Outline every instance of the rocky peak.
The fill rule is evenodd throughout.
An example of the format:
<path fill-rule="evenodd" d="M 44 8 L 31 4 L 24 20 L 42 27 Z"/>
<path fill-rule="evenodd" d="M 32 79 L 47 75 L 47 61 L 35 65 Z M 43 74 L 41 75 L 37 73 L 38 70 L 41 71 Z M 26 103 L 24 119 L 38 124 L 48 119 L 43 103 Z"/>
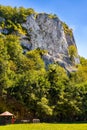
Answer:
<path fill-rule="evenodd" d="M 44 55 L 43 58 L 46 64 L 53 63 L 53 62 L 57 62 L 65 68 L 67 69 L 68 67 L 72 66 L 72 61 L 71 63 L 70 58 L 68 52 L 68 47 L 71 45 L 77 46 L 76 45 L 73 34 L 72 32 L 72 35 L 69 35 L 69 33 L 65 33 L 63 25 L 63 23 L 58 17 L 50 18 L 48 14 L 41 14 L 43 13 L 39 14 L 35 17 L 34 15 L 31 15 L 27 17 L 26 23 L 23 23 L 22 26 L 27 29 L 28 34 L 30 37 L 30 41 L 26 43 L 26 41 L 25 39 L 23 43 L 23 37 L 21 40 L 22 44 L 26 45 L 27 43 L 28 47 L 28 50 L 38 49 L 37 48 L 43 49 L 48 51 L 48 54 Z M 75 57 L 74 63 L 76 64 L 76 62 L 79 63 L 79 58 L 77 57 L 79 56 Z M 75 59 L 77 58 L 78 60 Z M 29 44 L 31 45 L 28 45 Z"/>

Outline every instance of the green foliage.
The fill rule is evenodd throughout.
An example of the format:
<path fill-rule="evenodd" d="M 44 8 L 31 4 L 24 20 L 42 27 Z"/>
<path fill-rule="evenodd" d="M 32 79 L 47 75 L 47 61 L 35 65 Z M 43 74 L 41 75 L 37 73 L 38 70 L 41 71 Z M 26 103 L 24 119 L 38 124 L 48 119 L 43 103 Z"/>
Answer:
<path fill-rule="evenodd" d="M 8 19 L 5 27 L 8 31 L 9 35 L 10 34 L 13 32 L 18 35 L 19 34 L 25 35 L 26 34 L 26 30 L 22 28 L 24 27 L 21 26 L 21 24 L 17 23 L 16 24 L 9 20 Z"/>
<path fill-rule="evenodd" d="M 47 16 L 51 19 L 57 18 L 57 15 L 55 14 L 50 14 Z"/>
<path fill-rule="evenodd" d="M 10 6 L 4 6 L 0 5 L 0 16 L 3 18 L 7 19 L 11 19 L 14 14 L 13 15 L 13 11 L 14 9 Z"/>
<path fill-rule="evenodd" d="M 77 57 L 77 50 L 75 46 L 74 45 L 70 45 L 68 48 L 68 51 L 71 61 L 74 61 L 74 57 Z"/>
<path fill-rule="evenodd" d="M 11 20 L 13 22 L 17 23 L 21 23 L 25 21 L 27 16 L 32 15 L 30 14 L 35 14 L 35 11 L 31 8 L 25 9 L 27 8 L 22 7 L 16 8 L 17 7 L 12 8 L 11 6 L 4 6 L 0 5 L 0 15 L 1 17 L 6 19 L 7 21 L 8 19 Z"/>
<path fill-rule="evenodd" d="M 85 57 L 80 57 L 80 64 L 83 66 L 87 66 L 87 59 L 83 58 Z"/>
<path fill-rule="evenodd" d="M 30 118 L 40 118 L 42 122 L 43 121 L 51 122 L 66 121 L 87 120 L 87 116 L 86 118 L 87 112 L 87 59 L 80 57 L 80 62 L 81 62 L 78 67 L 76 72 L 69 73 L 69 76 L 67 73 L 65 69 L 61 67 L 57 64 L 52 64 L 45 68 L 45 66 L 44 62 L 42 58 L 43 54 L 45 54 L 48 52 L 45 50 L 40 50 L 42 49 L 38 48 L 35 50 L 27 51 L 25 55 L 23 52 L 23 48 L 21 47 L 19 39 L 20 39 L 20 34 L 25 35 L 26 31 L 22 28 L 21 24 L 25 21 L 27 16 L 33 14 L 37 15 L 36 14 L 33 9 L 26 9 L 22 7 L 18 8 L 13 8 L 9 6 L 5 7 L 6 6 L 0 6 L 0 15 L 2 18 L 2 22 L 1 20 L 0 25 L 1 29 L 7 29 L 8 31 L 7 35 L 5 34 L 0 34 L 0 104 L 1 102 L 0 108 L 0 112 L 2 112 L 7 109 L 13 111 L 17 117 L 21 119 Z M 74 58 L 77 57 L 77 50 L 75 46 L 71 45 L 68 49 L 70 58 L 74 63 Z M 63 25 L 66 34 L 72 36 L 72 32 L 64 22 Z M 49 15 L 50 18 L 55 18 L 57 17 L 53 15 Z"/>
<path fill-rule="evenodd" d="M 86 80 L 87 82 L 87 66 L 79 66 L 78 71 L 73 73 L 71 73 L 71 80 L 78 84 L 81 83 L 85 82 Z"/>
<path fill-rule="evenodd" d="M 71 38 L 73 34 L 72 33 L 72 29 L 70 29 L 66 23 L 62 22 L 62 24 L 64 31 L 65 34 L 70 36 Z"/>
<path fill-rule="evenodd" d="M 27 52 L 27 54 L 26 54 L 32 64 L 32 68 L 34 69 L 35 68 L 38 70 L 45 67 L 44 64 L 43 60 L 41 58 L 40 54 L 41 52 L 37 50 L 34 50 Z"/>
<path fill-rule="evenodd" d="M 20 45 L 19 39 L 20 38 L 15 35 L 9 35 L 5 36 L 1 35 L 0 38 L 0 94 L 2 99 L 4 99 L 0 108 L 0 111 L 6 110 L 4 109 L 7 108 L 12 111 L 17 112 L 18 112 L 18 118 L 22 118 L 29 117 L 33 118 L 35 117 L 39 118 L 43 121 L 73 121 L 77 120 L 77 116 L 79 120 L 87 119 L 86 118 L 86 112 L 87 104 L 86 106 L 87 94 L 87 72 L 86 59 L 82 58 L 81 63 L 78 67 L 77 71 L 72 73 L 68 76 L 65 70 L 57 64 L 53 64 L 49 65 L 48 70 L 45 69 L 45 67 L 44 63 L 42 59 L 42 55 L 47 52 L 38 48 L 39 49 L 28 51 L 24 56 L 22 47 Z M 71 47 L 71 56 L 74 58 L 75 54 L 73 47 Z M 21 110 L 18 109 L 21 108 Z"/>
<path fill-rule="evenodd" d="M 52 115 L 52 109 L 48 104 L 48 100 L 44 97 L 42 97 L 40 102 L 38 102 L 38 106 L 39 112 L 40 113 L 45 116 L 48 115 Z"/>
<path fill-rule="evenodd" d="M 21 26 L 22 23 L 26 21 L 27 16 L 32 15 L 30 14 L 36 15 L 36 12 L 31 8 L 25 9 L 27 8 L 22 7 L 16 8 L 17 7 L 13 8 L 9 6 L 4 6 L 0 5 L 0 16 L 2 19 L 0 23 L 0 25 L 2 28 L 3 29 L 7 29 L 8 31 L 7 35 L 8 34 L 14 33 L 17 34 L 22 34 L 22 35 L 26 34 L 26 30 Z"/>

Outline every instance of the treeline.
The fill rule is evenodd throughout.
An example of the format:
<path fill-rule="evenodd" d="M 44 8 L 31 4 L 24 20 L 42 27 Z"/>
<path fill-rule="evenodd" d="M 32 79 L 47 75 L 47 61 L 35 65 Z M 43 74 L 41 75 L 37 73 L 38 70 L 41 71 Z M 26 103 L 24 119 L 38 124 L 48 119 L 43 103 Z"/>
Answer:
<path fill-rule="evenodd" d="M 6 19 L 7 21 L 8 19 L 15 23 L 23 23 L 26 19 L 26 17 L 32 14 L 36 14 L 36 13 L 32 8 L 28 8 L 20 7 L 19 8 L 15 7 L 14 8 L 10 6 L 4 6 L 0 5 L 0 17 L 2 17 Z"/>
<path fill-rule="evenodd" d="M 6 110 L 8 110 L 14 113 L 17 117 L 17 118 L 24 119 L 40 118 L 41 121 L 51 122 L 66 121 L 87 120 L 87 61 L 86 59 L 82 57 L 80 58 L 81 64 L 77 66 L 77 71 L 73 72 L 68 75 L 67 74 L 65 70 L 57 64 L 52 64 L 48 66 L 48 69 L 45 69 L 44 60 L 43 62 L 42 56 L 45 51 L 39 49 L 35 50 L 28 51 L 26 54 L 23 54 L 23 49 L 20 45 L 20 43 L 19 38 L 15 35 L 9 35 L 5 36 L 1 35 L 0 38 L 0 113 Z"/>
<path fill-rule="evenodd" d="M 26 34 L 27 33 L 25 29 L 22 27 L 22 22 L 23 24 L 26 20 L 27 16 L 34 14 L 32 15 L 34 15 L 38 14 L 31 8 L 27 8 L 27 9 L 23 7 L 15 8 L 17 7 L 12 8 L 11 6 L 4 6 L 0 5 L 0 29 L 3 29 L 3 34 L 9 34 L 14 33 L 18 35 L 19 34 Z"/>
<path fill-rule="evenodd" d="M 24 55 L 24 51 L 20 44 L 20 34 L 24 35 L 28 32 L 22 27 L 22 23 L 26 20 L 27 16 L 32 14 L 37 15 L 35 11 L 32 8 L 26 9 L 22 7 L 18 8 L 13 8 L 9 6 L 4 6 L 0 5 L 0 59 L 0 113 L 7 110 L 13 112 L 19 120 L 20 119 L 25 119 L 40 118 L 41 121 L 49 122 L 70 121 L 78 121 L 87 120 L 87 115 L 86 117 L 87 111 L 87 59 L 80 57 L 80 63 L 77 67 L 77 71 L 75 72 L 70 73 L 67 76 L 67 72 L 61 67 L 57 64 L 52 64 L 47 67 L 46 68 L 42 58 L 43 54 L 47 52 L 44 50 L 40 50 L 39 48 L 35 50 L 27 51 Z M 76 54 L 76 50 L 75 50 L 72 45 L 69 49 L 70 56 L 71 60 L 73 59 L 73 56 L 77 55 Z M 56 16 L 49 15 L 50 18 L 54 18 Z M 68 27 L 64 26 L 67 33 Z"/>

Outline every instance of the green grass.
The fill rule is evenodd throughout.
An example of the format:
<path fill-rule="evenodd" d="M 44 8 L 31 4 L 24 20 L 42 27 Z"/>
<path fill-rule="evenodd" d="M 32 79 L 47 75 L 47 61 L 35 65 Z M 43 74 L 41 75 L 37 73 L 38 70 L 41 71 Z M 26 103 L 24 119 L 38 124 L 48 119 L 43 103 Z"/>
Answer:
<path fill-rule="evenodd" d="M 10 125 L 0 126 L 0 130 L 87 130 L 87 124 L 50 124 L 43 123 L 39 124 L 16 124 Z"/>

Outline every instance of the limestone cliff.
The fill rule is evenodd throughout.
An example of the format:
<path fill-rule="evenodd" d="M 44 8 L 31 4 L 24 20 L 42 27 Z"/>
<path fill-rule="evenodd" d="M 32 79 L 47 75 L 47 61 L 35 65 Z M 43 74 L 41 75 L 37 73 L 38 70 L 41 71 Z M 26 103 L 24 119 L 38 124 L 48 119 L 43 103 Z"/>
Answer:
<path fill-rule="evenodd" d="M 70 71 L 70 68 L 72 71 L 72 64 L 73 66 L 71 59 L 70 61 L 70 57 L 68 53 L 68 48 L 70 45 L 74 45 L 76 48 L 76 45 L 73 34 L 72 32 L 71 35 L 69 33 L 65 33 L 66 30 L 64 30 L 63 23 L 58 17 L 50 18 L 48 14 L 38 14 L 36 17 L 33 15 L 28 16 L 26 22 L 22 24 L 23 27 L 27 29 L 28 35 L 27 37 L 21 37 L 21 44 L 27 48 L 25 49 L 31 50 L 39 48 L 48 51 L 48 54 L 44 54 L 43 57 L 44 60 L 46 64 L 50 64 L 51 63 L 56 62 L 65 68 Z M 79 62 L 78 53 L 77 51 L 77 56 L 75 57 L 73 62 L 74 64 L 78 64 Z M 27 39 L 29 38 L 30 40 Z"/>
<path fill-rule="evenodd" d="M 77 49 L 73 34 L 71 29 L 69 29 L 69 27 L 56 16 L 54 15 L 50 15 L 45 13 L 35 14 L 35 13 L 33 14 L 28 16 L 25 20 L 25 22 L 22 20 L 16 21 L 16 24 L 14 21 L 5 19 L 4 17 L 0 17 L 0 25 L 1 23 L 0 29 L 0 33 L 6 35 L 11 34 L 15 34 L 19 36 L 20 38 L 20 42 L 24 49 L 24 52 L 35 49 L 39 48 L 43 50 L 47 50 L 48 53 L 44 54 L 43 57 L 42 57 L 46 65 L 46 66 L 51 63 L 57 63 L 64 67 L 66 69 L 70 71 L 72 71 L 74 65 L 79 63 L 78 52 L 77 53 L 73 58 L 72 61 L 69 54 L 69 46 L 73 45 L 76 49 L 77 52 Z M 26 29 L 26 33 L 24 33 L 25 31 Z M 22 34 L 20 32 L 21 30 Z M 19 21 L 23 21 L 21 22 Z"/>

